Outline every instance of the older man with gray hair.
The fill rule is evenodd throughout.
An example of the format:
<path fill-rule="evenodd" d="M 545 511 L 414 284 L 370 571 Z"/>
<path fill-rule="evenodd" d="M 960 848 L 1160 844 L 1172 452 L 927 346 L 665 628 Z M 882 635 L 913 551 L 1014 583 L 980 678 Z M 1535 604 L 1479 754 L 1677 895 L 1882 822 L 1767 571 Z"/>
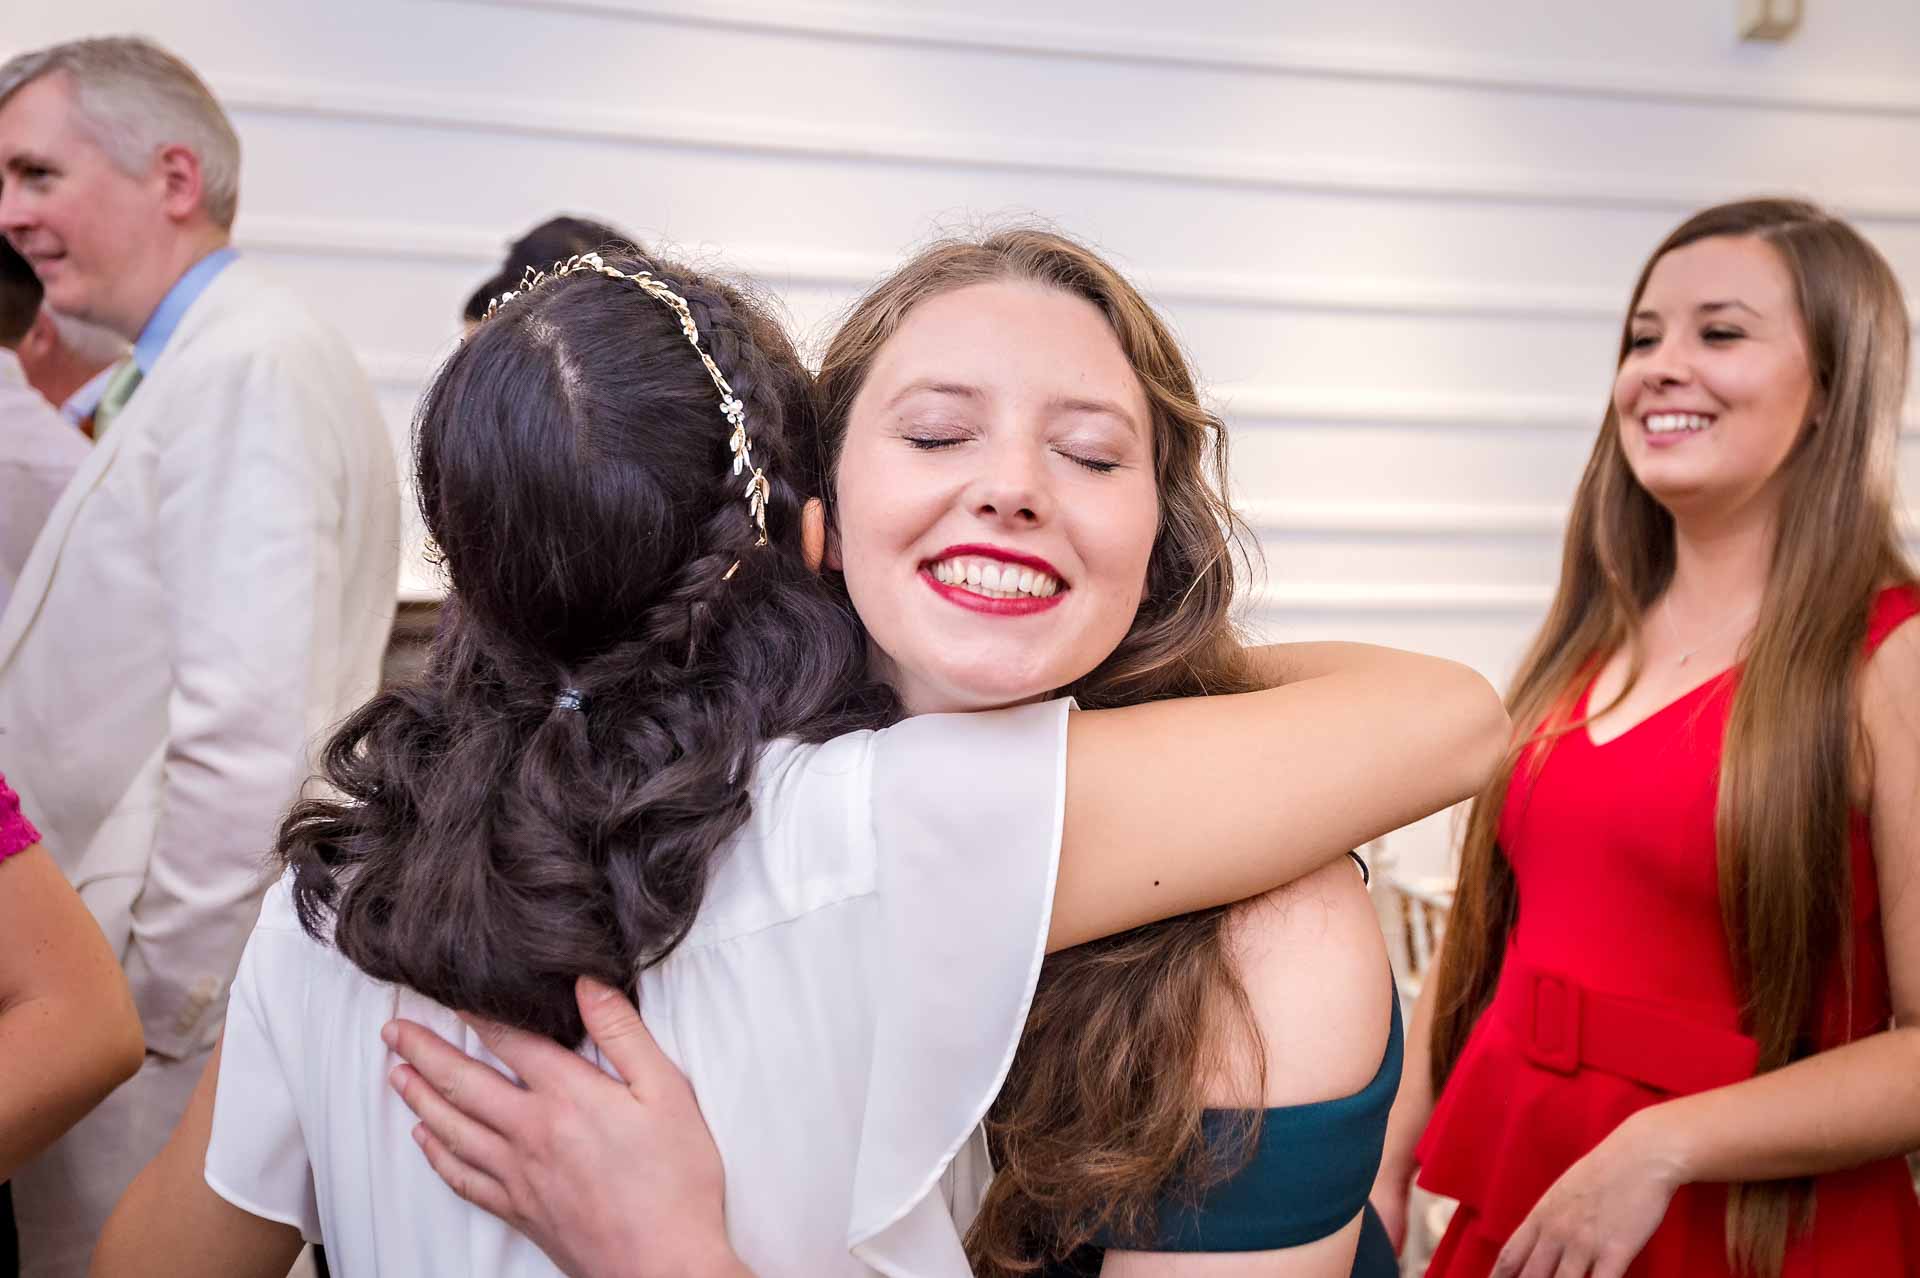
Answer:
<path fill-rule="evenodd" d="M 282 813 L 308 772 L 308 751 L 317 734 L 373 691 L 397 593 L 399 490 L 391 443 L 368 384 L 343 341 L 228 247 L 238 197 L 239 143 L 224 111 L 187 64 L 142 39 L 82 39 L 22 55 L 0 66 L 0 230 L 44 282 L 47 303 L 132 342 L 97 410 L 100 438 L 47 521 L 0 620 L 0 766 L 121 956 L 143 1023 L 149 1053 L 142 1072 L 13 1181 L 24 1275 L 79 1275 L 116 1198 L 168 1136 L 219 1037 L 228 988 L 270 872 L 266 856 Z"/>

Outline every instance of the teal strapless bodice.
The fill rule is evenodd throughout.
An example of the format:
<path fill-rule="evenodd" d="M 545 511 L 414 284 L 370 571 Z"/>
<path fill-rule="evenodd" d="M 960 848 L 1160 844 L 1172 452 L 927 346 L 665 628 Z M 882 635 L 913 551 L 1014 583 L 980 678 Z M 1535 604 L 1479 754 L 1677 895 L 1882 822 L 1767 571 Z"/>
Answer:
<path fill-rule="evenodd" d="M 1402 1023 L 1396 994 L 1387 1049 L 1375 1077 L 1361 1092 L 1329 1101 L 1262 1110 L 1256 1147 L 1248 1161 L 1227 1179 L 1212 1185 L 1196 1203 L 1181 1195 L 1170 1195 L 1161 1202 L 1151 1243 L 1130 1243 L 1134 1249 L 1171 1252 L 1229 1252 L 1270 1250 L 1299 1246 L 1334 1233 L 1364 1211 L 1365 1218 L 1354 1278 L 1392 1278 L 1398 1270 L 1383 1227 L 1366 1202 L 1380 1164 L 1388 1116 L 1401 1077 L 1404 1047 Z M 1048 1278 L 1069 1278 L 1098 1273 L 1103 1246 L 1119 1245 L 1103 1238 L 1102 1245 L 1083 1248 L 1067 1261 L 1046 1268 Z M 1241 1111 L 1210 1110 L 1202 1121 L 1210 1141 L 1228 1137 L 1245 1118 Z"/>

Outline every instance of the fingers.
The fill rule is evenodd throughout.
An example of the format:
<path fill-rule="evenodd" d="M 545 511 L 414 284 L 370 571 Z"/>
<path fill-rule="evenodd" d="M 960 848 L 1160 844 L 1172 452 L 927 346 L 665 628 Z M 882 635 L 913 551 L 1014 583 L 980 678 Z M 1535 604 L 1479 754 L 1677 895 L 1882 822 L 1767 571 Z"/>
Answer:
<path fill-rule="evenodd" d="M 475 1060 L 425 1027 L 406 1020 L 395 1020 L 383 1027 L 382 1038 L 392 1050 L 416 1071 L 427 1087 L 452 1107 L 494 1131 L 512 1137 L 526 1119 L 529 1100 L 524 1092 L 492 1066 Z M 407 1102 L 419 1112 L 411 1096 Z"/>
<path fill-rule="evenodd" d="M 1566 1257 L 1564 1246 L 1549 1239 L 1536 1243 L 1526 1264 L 1520 1271 L 1520 1278 L 1555 1278 L 1560 1271 L 1560 1264 Z"/>
<path fill-rule="evenodd" d="M 1619 1254 L 1618 1249 L 1604 1250 L 1595 1260 L 1592 1270 L 1592 1278 L 1624 1278 L 1627 1267 L 1638 1253 Z"/>
<path fill-rule="evenodd" d="M 1587 1278 L 1589 1271 L 1589 1259 L 1585 1253 L 1578 1253 L 1570 1250 L 1563 1254 L 1559 1265 L 1553 1272 L 1553 1278 Z"/>
<path fill-rule="evenodd" d="M 1489 1278 L 1516 1278 L 1532 1255 L 1539 1233 L 1538 1222 L 1530 1215 L 1501 1250 Z"/>
<path fill-rule="evenodd" d="M 590 1036 L 626 1084 L 643 1096 L 657 1091 L 663 1084 L 682 1083 L 685 1078 L 660 1049 L 631 1000 L 618 990 L 584 976 L 576 982 L 576 997 Z"/>
<path fill-rule="evenodd" d="M 526 1085 L 540 1092 L 569 1096 L 578 1094 L 574 1089 L 606 1083 L 604 1074 L 582 1057 L 547 1038 L 466 1013 L 460 1013 L 460 1019 L 477 1033 L 490 1051 L 513 1070 Z"/>
<path fill-rule="evenodd" d="M 499 1182 L 455 1154 L 423 1123 L 414 1128 L 414 1139 L 424 1152 L 431 1167 L 456 1195 L 483 1210 L 512 1224 L 517 1224 L 507 1192 Z"/>
<path fill-rule="evenodd" d="M 400 1065 L 389 1076 L 389 1083 L 421 1121 L 415 1131 L 430 1134 L 452 1157 L 482 1173 L 495 1182 L 502 1182 L 514 1164 L 513 1156 L 505 1141 L 495 1132 L 463 1113 L 427 1084 L 411 1066 Z"/>

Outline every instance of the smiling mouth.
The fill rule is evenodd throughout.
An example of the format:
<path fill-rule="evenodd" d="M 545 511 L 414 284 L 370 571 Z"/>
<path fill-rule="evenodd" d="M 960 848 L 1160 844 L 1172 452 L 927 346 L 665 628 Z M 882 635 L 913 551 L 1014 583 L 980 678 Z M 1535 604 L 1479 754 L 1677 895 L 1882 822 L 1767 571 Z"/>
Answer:
<path fill-rule="evenodd" d="M 1646 415 L 1642 420 L 1647 433 L 1655 435 L 1677 435 L 1704 431 L 1713 425 L 1715 417 L 1711 415 L 1679 412 L 1665 412 Z"/>
<path fill-rule="evenodd" d="M 924 569 L 936 582 L 990 599 L 1045 599 L 1055 597 L 1064 587 L 1057 577 L 1043 570 L 980 556 L 965 555 L 945 558 L 929 562 Z"/>

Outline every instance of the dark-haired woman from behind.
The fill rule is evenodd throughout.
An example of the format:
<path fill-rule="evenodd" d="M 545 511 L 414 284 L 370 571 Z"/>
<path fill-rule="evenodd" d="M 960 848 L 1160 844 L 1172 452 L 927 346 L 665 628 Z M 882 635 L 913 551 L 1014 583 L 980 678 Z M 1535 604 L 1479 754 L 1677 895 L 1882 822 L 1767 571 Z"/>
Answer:
<path fill-rule="evenodd" d="M 960 1233 L 986 1171 L 977 1124 L 1013 1051 L 1045 952 L 1266 891 L 1334 861 L 1354 839 L 1453 801 L 1496 755 L 1505 721 L 1483 679 L 1449 662 L 1334 644 L 1295 650 L 1286 687 L 1075 714 L 1065 698 L 980 713 L 934 713 L 927 686 L 889 670 L 818 575 L 819 521 L 805 370 L 746 299 L 681 268 L 592 259 L 510 296 L 443 367 L 419 413 L 418 464 L 423 511 L 452 579 L 449 618 L 422 683 L 377 698 L 341 729 L 324 760 L 334 796 L 298 806 L 281 833 L 292 876 L 269 894 L 235 981 L 220 1060 L 169 1147 L 128 1193 L 96 1255 L 96 1274 L 279 1276 L 304 1235 L 344 1273 L 551 1275 L 554 1266 L 524 1236 L 449 1192 L 414 1148 L 413 1116 L 388 1086 L 381 1032 L 396 1015 L 479 1054 L 462 1081 L 512 1105 L 521 1094 L 455 1013 L 477 1013 L 547 1045 L 584 1046 L 580 977 L 639 994 L 663 1050 L 685 1068 L 721 1139 L 727 1238 L 764 1274 L 967 1273 Z M 1159 521 L 1156 473 L 1139 466 L 1114 481 L 1030 438 L 1021 453 L 1083 500 L 1084 561 L 1061 549 L 1058 605 L 1001 607 L 1044 660 L 1018 678 L 1096 665 L 1138 613 Z M 873 508 L 841 525 L 834 557 L 880 556 L 883 594 L 924 620 L 932 578 L 918 553 L 889 540 L 902 526 Z M 862 442 L 863 456 L 902 482 L 865 486 L 868 498 L 954 496 L 952 485 L 890 427 Z M 1169 733 L 1190 740 L 1204 767 L 1161 758 Z M 446 1154 L 489 1159 L 486 1139 L 455 1137 Z M 1079 331 L 1111 345 L 1107 323 L 1087 306 Z M 621 1085 L 555 1048 L 601 1092 Z M 639 1173 L 615 1162 L 587 1199 Z M 1155 605 L 1177 606 L 1182 590 L 1156 577 Z M 585 1107 L 553 1139 L 579 1144 Z M 484 1183 L 456 1174 L 464 1197 L 484 1199 Z M 1385 731 L 1419 697 L 1425 715 Z M 975 639 L 999 635 L 975 609 Z"/>
<path fill-rule="evenodd" d="M 1528 736 L 1471 809 L 1457 899 L 1436 976 L 1423 992 L 1376 1198 L 1387 1217 L 1401 1216 L 1409 1177 L 1462 1202 L 1429 1270 L 1437 1278 L 1551 1274 L 1705 1278 L 1920 1274 L 1920 1207 L 1904 1154 L 1920 1147 L 1920 632 L 1920 594 L 1894 522 L 1894 461 L 1908 371 L 1909 319 L 1893 271 L 1853 227 L 1802 201 L 1758 200 L 1705 209 L 1669 234 L 1642 269 L 1623 330 L 1613 396 L 1572 509 L 1559 594 L 1511 693 L 1513 720 Z"/>

